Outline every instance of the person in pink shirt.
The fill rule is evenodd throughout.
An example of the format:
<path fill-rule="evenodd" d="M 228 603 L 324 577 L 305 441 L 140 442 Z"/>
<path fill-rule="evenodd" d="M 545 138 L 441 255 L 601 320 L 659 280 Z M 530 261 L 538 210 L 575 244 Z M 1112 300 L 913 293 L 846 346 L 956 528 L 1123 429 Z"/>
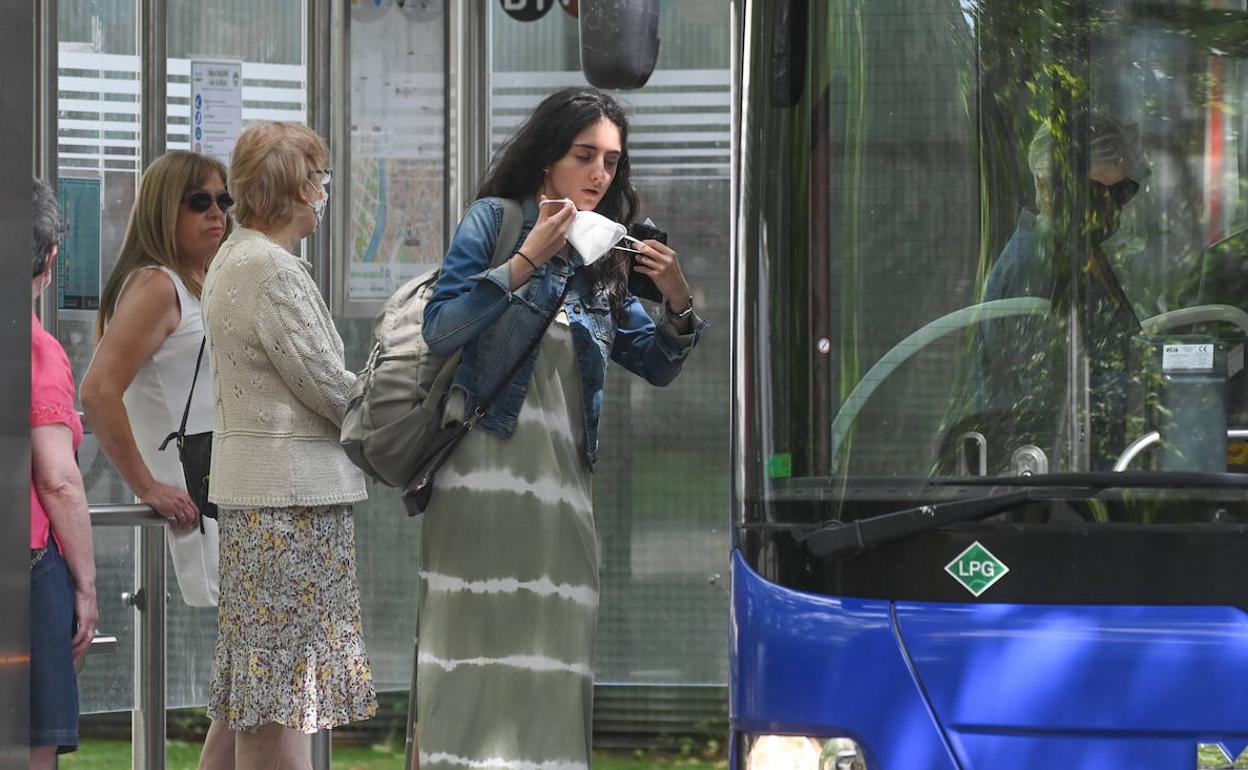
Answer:
<path fill-rule="evenodd" d="M 54 769 L 57 754 L 75 751 L 78 743 L 78 700 L 75 664 L 81 661 L 91 642 L 98 617 L 92 537 L 87 499 L 75 455 L 84 431 L 74 404 L 74 378 L 67 356 L 59 342 L 44 330 L 32 312 L 31 371 L 31 580 L 30 597 L 31 659 L 31 770 Z M 37 299 L 49 282 L 59 243 L 64 231 L 55 195 L 43 182 L 34 179 L 33 202 L 33 267 L 32 300 Z"/>

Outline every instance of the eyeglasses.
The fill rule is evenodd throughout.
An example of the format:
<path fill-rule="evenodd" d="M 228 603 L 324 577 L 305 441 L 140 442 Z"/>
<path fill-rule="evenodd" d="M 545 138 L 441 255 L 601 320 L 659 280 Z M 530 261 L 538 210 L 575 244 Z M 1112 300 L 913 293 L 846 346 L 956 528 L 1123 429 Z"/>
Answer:
<path fill-rule="evenodd" d="M 1095 180 L 1090 180 L 1093 193 L 1109 197 L 1118 208 L 1122 208 L 1135 197 L 1140 188 L 1139 183 L 1129 178 L 1125 178 L 1112 185 L 1106 185 Z"/>
<path fill-rule="evenodd" d="M 202 190 L 189 193 L 183 199 L 188 208 L 195 213 L 202 213 L 207 212 L 215 201 L 219 210 L 224 213 L 234 204 L 234 200 L 226 190 L 214 196 L 210 193 Z"/>

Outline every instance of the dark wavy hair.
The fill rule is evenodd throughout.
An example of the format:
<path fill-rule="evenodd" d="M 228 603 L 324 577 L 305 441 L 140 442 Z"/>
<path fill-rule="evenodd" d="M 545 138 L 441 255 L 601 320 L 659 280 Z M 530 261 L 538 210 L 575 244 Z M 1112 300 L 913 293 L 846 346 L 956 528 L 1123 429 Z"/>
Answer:
<path fill-rule="evenodd" d="M 563 88 L 544 99 L 533 112 L 499 150 L 478 189 L 477 198 L 493 196 L 519 200 L 537 194 L 543 183 L 545 169 L 568 154 L 575 137 L 605 117 L 617 126 L 620 132 L 622 151 L 611 182 L 595 209 L 599 213 L 627 226 L 632 224 L 638 205 L 638 196 L 630 181 L 630 161 L 627 147 L 628 123 L 624 108 L 612 97 L 592 86 Z M 626 299 L 629 262 L 627 252 L 612 251 L 589 267 L 591 282 L 608 291 L 613 314 L 619 320 Z"/>

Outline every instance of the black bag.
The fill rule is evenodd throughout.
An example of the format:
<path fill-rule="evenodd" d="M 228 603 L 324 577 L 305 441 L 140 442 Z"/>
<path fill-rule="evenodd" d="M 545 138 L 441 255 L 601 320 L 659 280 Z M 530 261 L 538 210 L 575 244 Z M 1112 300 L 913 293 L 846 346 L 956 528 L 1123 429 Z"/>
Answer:
<path fill-rule="evenodd" d="M 189 393 L 179 429 L 169 434 L 159 446 L 159 450 L 165 450 L 170 441 L 175 439 L 188 493 L 202 517 L 218 519 L 218 510 L 216 504 L 209 502 L 208 497 L 213 433 L 210 431 L 187 435 L 186 427 L 196 382 L 203 358 L 206 341 L 206 336 L 201 344 Z M 203 525 L 201 521 L 200 528 L 203 533 Z"/>
<path fill-rule="evenodd" d="M 550 325 L 561 309 L 572 278 L 569 277 L 562 293 L 540 329 L 519 358 L 490 394 L 463 423 L 442 427 L 429 439 L 417 461 L 413 475 L 405 486 L 402 497 L 409 516 L 415 516 L 424 512 L 432 496 L 434 479 L 438 471 L 451 455 L 458 444 L 469 433 L 507 386 L 523 364 L 537 347 Z"/>

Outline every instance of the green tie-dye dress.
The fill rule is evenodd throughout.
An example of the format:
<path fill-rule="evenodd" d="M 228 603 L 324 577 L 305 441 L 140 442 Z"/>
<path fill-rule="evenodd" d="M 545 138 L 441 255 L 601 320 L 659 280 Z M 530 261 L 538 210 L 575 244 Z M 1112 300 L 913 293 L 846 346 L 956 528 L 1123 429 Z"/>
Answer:
<path fill-rule="evenodd" d="M 505 441 L 483 430 L 471 431 L 442 470 L 423 522 L 417 694 L 421 770 L 502 768 L 508 770 L 579 770 L 590 765 L 594 641 L 598 606 L 598 542 L 592 507 L 591 473 L 585 462 L 581 388 L 569 326 L 562 312 L 541 341 L 532 378 L 513 437 Z"/>

